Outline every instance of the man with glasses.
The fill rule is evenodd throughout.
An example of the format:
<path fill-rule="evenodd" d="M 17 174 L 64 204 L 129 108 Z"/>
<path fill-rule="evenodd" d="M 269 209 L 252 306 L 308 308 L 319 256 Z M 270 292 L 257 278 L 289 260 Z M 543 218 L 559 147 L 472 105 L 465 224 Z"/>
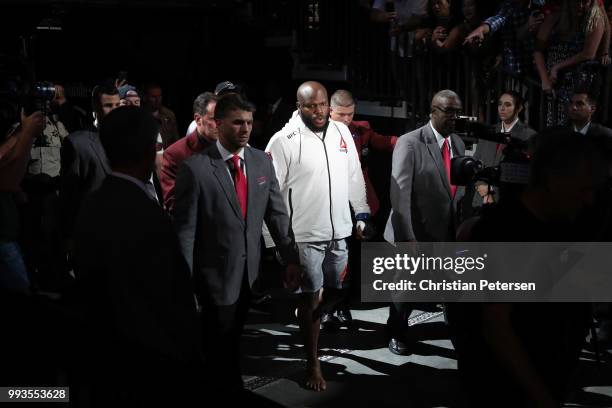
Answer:
<path fill-rule="evenodd" d="M 464 192 L 462 187 L 451 185 L 450 180 L 451 158 L 465 154 L 465 146 L 462 140 L 454 133 L 456 120 L 461 113 L 462 105 L 459 96 L 451 90 L 444 90 L 437 93 L 432 100 L 430 122 L 424 126 L 400 137 L 396 144 L 392 160 L 392 174 L 390 188 L 392 211 L 387 223 L 385 238 L 391 242 L 440 242 L 455 241 L 455 229 L 458 224 L 457 207 Z M 387 325 L 390 337 L 389 350 L 395 354 L 408 354 L 407 337 L 407 320 L 411 312 L 409 305 L 396 303 L 391 306 Z"/>

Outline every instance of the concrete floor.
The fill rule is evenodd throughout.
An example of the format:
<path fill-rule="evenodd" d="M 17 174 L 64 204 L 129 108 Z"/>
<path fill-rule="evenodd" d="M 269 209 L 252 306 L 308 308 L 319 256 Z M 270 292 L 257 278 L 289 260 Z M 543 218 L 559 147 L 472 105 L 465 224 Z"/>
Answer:
<path fill-rule="evenodd" d="M 351 330 L 343 329 L 335 333 L 322 333 L 320 341 L 322 367 L 328 386 L 326 392 L 316 393 L 303 388 L 305 363 L 303 359 L 302 346 L 292 304 L 286 299 L 276 300 L 262 310 L 251 310 L 243 338 L 242 366 L 246 389 L 288 407 L 409 407 L 466 407 L 465 397 L 457 375 L 457 366 L 452 345 L 449 341 L 441 313 L 414 311 L 411 320 L 421 339 L 411 356 L 397 356 L 388 351 L 384 329 L 389 307 L 378 304 L 364 304 L 352 311 L 356 326 Z M 612 407 L 612 350 L 603 351 L 603 362 L 598 366 L 591 351 L 584 350 L 578 376 L 579 390 L 565 406 L 570 407 Z"/>

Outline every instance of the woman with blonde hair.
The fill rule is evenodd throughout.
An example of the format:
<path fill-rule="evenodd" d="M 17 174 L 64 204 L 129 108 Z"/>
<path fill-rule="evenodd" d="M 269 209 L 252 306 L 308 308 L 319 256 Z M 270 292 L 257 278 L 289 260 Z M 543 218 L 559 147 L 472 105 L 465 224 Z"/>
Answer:
<path fill-rule="evenodd" d="M 610 33 L 610 27 L 605 11 L 598 0 L 563 0 L 559 9 L 546 16 L 537 34 L 534 58 L 537 70 L 541 80 L 543 91 L 548 94 L 547 99 L 547 113 L 546 126 L 565 125 L 567 121 L 566 106 L 570 98 L 574 87 L 580 84 L 593 83 L 597 76 L 597 70 L 587 64 L 590 61 L 600 61 L 609 62 L 608 53 Z"/>

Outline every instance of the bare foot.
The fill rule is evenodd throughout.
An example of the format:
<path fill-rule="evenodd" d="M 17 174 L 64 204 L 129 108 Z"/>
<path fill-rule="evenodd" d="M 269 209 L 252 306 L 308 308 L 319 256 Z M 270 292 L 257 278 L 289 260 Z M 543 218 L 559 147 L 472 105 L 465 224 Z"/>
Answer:
<path fill-rule="evenodd" d="M 313 390 L 318 392 L 326 390 L 326 383 L 321 373 L 320 364 L 317 359 L 315 363 L 307 362 L 307 373 L 306 388 Z"/>

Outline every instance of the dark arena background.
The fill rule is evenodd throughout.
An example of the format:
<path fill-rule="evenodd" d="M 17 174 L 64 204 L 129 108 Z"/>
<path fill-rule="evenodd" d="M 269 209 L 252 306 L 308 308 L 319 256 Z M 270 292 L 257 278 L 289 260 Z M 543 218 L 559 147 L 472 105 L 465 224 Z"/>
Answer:
<path fill-rule="evenodd" d="M 594 0 L 64 0 L 0 0 L 0 406 L 130 407 L 153 406 L 201 407 L 234 402 L 256 407 L 612 407 L 612 307 L 607 302 L 464 304 L 443 298 L 431 303 L 367 302 L 360 295 L 372 272 L 361 268 L 361 246 L 373 242 L 398 241 L 567 242 L 610 242 L 612 235 L 612 66 L 610 62 L 612 1 Z M 314 251 L 324 295 L 294 289 L 304 284 Z M 290 242 L 273 249 L 257 228 L 263 217 L 273 232 Z M 208 188 L 213 170 L 227 196 L 214 197 Z M 338 136 L 343 157 L 329 156 L 328 140 Z M 148 132 L 148 140 L 131 142 L 118 136 Z M 224 141 L 246 142 L 250 145 L 228 150 Z M 242 227 L 239 237 L 217 231 Z M 225 156 L 226 152 L 244 155 L 233 164 Z M 203 157 L 227 167 L 218 173 Z M 347 234 L 336 236 L 347 221 Z"/>

